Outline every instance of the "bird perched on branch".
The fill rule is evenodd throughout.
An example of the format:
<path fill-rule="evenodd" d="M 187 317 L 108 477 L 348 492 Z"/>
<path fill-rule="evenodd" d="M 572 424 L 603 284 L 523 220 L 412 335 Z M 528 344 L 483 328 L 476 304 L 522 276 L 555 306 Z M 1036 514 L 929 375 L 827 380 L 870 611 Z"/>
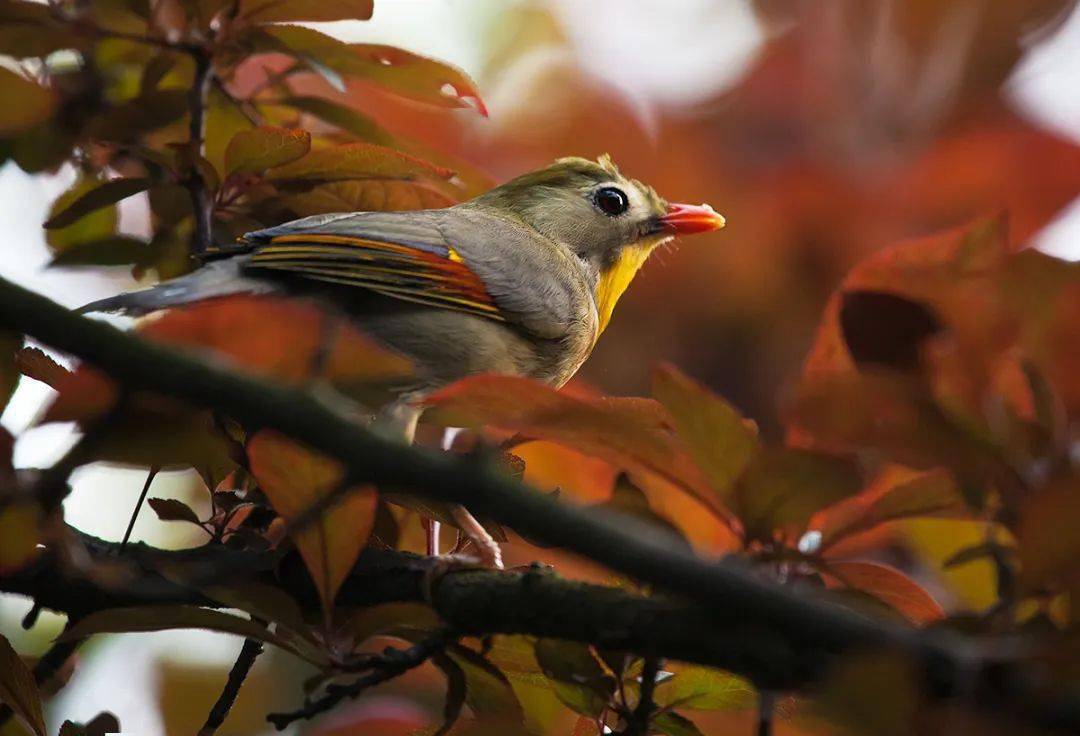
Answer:
<path fill-rule="evenodd" d="M 595 161 L 571 157 L 514 179 L 470 201 L 444 209 L 403 212 L 353 212 L 310 217 L 246 234 L 235 247 L 222 248 L 200 269 L 147 290 L 123 294 L 87 305 L 82 311 L 119 311 L 138 315 L 214 297 L 237 294 L 304 294 L 322 297 L 344 310 L 361 330 L 412 360 L 418 379 L 382 412 L 382 421 L 411 443 L 423 407 L 418 401 L 431 390 L 468 375 L 489 372 L 531 377 L 561 387 L 587 358 L 610 319 L 616 303 L 653 249 L 677 235 L 719 230 L 725 220 L 707 205 L 669 204 L 649 186 L 623 176 L 606 154 Z M 491 561 L 499 562 L 499 548 L 467 511 L 458 507 L 453 517 Z"/>

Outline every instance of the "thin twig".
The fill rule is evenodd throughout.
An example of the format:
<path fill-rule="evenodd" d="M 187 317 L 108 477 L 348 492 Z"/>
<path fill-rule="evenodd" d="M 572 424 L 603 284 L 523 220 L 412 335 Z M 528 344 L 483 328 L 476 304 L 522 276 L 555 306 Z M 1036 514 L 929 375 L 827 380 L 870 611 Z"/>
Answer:
<path fill-rule="evenodd" d="M 269 714 L 266 719 L 280 731 L 295 721 L 309 719 L 330 710 L 343 700 L 356 698 L 368 689 L 397 677 L 421 665 L 460 636 L 450 629 L 443 628 L 406 650 L 387 648 L 382 655 L 371 660 L 371 671 L 357 680 L 346 685 L 329 684 L 324 695 L 316 700 L 307 702 L 303 707 L 292 712 Z"/>
<path fill-rule="evenodd" d="M 649 721 L 656 708 L 654 697 L 657 680 L 663 661 L 657 657 L 647 657 L 644 661 L 641 679 L 640 697 L 627 728 L 627 736 L 647 736 L 649 729 Z"/>
<path fill-rule="evenodd" d="M 189 94 L 189 142 L 192 159 L 189 163 L 190 168 L 186 175 L 185 184 L 191 199 L 195 224 L 191 244 L 191 253 L 197 256 L 207 251 L 212 245 L 213 196 L 209 190 L 207 182 L 200 168 L 198 159 L 202 157 L 204 150 L 207 100 L 214 76 L 213 61 L 210 53 L 205 51 L 193 55 L 195 63 L 195 75 Z"/>
<path fill-rule="evenodd" d="M 159 471 L 159 467 L 150 467 L 147 477 L 136 505 L 133 511 L 120 545 L 121 554 L 126 548 L 141 508 L 144 503 L 151 485 L 156 475 Z"/>
<path fill-rule="evenodd" d="M 232 668 L 222 692 L 209 713 L 206 722 L 199 732 L 199 736 L 212 736 L 224 722 L 237 698 L 241 687 L 258 657 L 263 651 L 263 643 L 253 639 L 245 639 L 239 655 Z"/>

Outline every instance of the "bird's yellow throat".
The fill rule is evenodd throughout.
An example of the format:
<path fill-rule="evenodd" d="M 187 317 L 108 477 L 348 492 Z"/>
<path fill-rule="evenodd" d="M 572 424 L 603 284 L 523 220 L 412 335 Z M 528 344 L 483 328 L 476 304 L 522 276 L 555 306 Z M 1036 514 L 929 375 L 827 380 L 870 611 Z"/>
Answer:
<path fill-rule="evenodd" d="M 601 273 L 596 288 L 596 302 L 600 323 L 599 330 L 600 334 L 606 329 L 617 302 L 646 260 L 658 242 L 640 243 L 622 249 L 618 258 L 611 267 Z"/>

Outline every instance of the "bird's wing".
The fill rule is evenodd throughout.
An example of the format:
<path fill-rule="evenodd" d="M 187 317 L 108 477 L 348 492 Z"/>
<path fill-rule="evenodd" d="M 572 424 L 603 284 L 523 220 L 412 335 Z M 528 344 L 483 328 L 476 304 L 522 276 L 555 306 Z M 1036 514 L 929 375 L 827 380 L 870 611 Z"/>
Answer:
<path fill-rule="evenodd" d="M 483 279 L 464 261 L 459 250 L 442 235 L 437 210 L 407 213 L 352 213 L 311 217 L 245 235 L 243 240 L 252 247 L 250 259 L 244 267 L 247 272 L 274 271 L 314 280 L 359 287 L 394 298 L 473 314 L 499 321 L 506 321 L 507 317 L 490 295 Z"/>

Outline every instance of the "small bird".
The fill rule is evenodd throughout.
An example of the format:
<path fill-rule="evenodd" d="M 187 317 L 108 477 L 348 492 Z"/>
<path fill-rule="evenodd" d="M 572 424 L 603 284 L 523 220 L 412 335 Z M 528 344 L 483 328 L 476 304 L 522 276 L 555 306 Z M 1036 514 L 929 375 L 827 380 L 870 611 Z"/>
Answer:
<path fill-rule="evenodd" d="M 419 400 L 434 389 L 471 374 L 494 373 L 531 377 L 558 387 L 566 383 L 588 357 L 611 318 L 616 303 L 653 250 L 678 235 L 719 230 L 725 219 L 707 205 L 668 204 L 653 188 L 622 175 L 608 155 L 593 161 L 572 156 L 518 177 L 471 200 L 444 209 L 402 212 L 352 212 L 312 216 L 247 234 L 196 271 L 143 291 L 123 294 L 86 305 L 81 311 L 116 311 L 140 315 L 209 298 L 237 294 L 288 294 L 318 296 L 340 307 L 362 331 L 412 360 L 418 379 L 382 410 L 379 421 L 410 444 L 423 408 Z M 498 546 L 468 512 L 458 506 L 453 517 L 491 561 L 499 562 Z"/>

